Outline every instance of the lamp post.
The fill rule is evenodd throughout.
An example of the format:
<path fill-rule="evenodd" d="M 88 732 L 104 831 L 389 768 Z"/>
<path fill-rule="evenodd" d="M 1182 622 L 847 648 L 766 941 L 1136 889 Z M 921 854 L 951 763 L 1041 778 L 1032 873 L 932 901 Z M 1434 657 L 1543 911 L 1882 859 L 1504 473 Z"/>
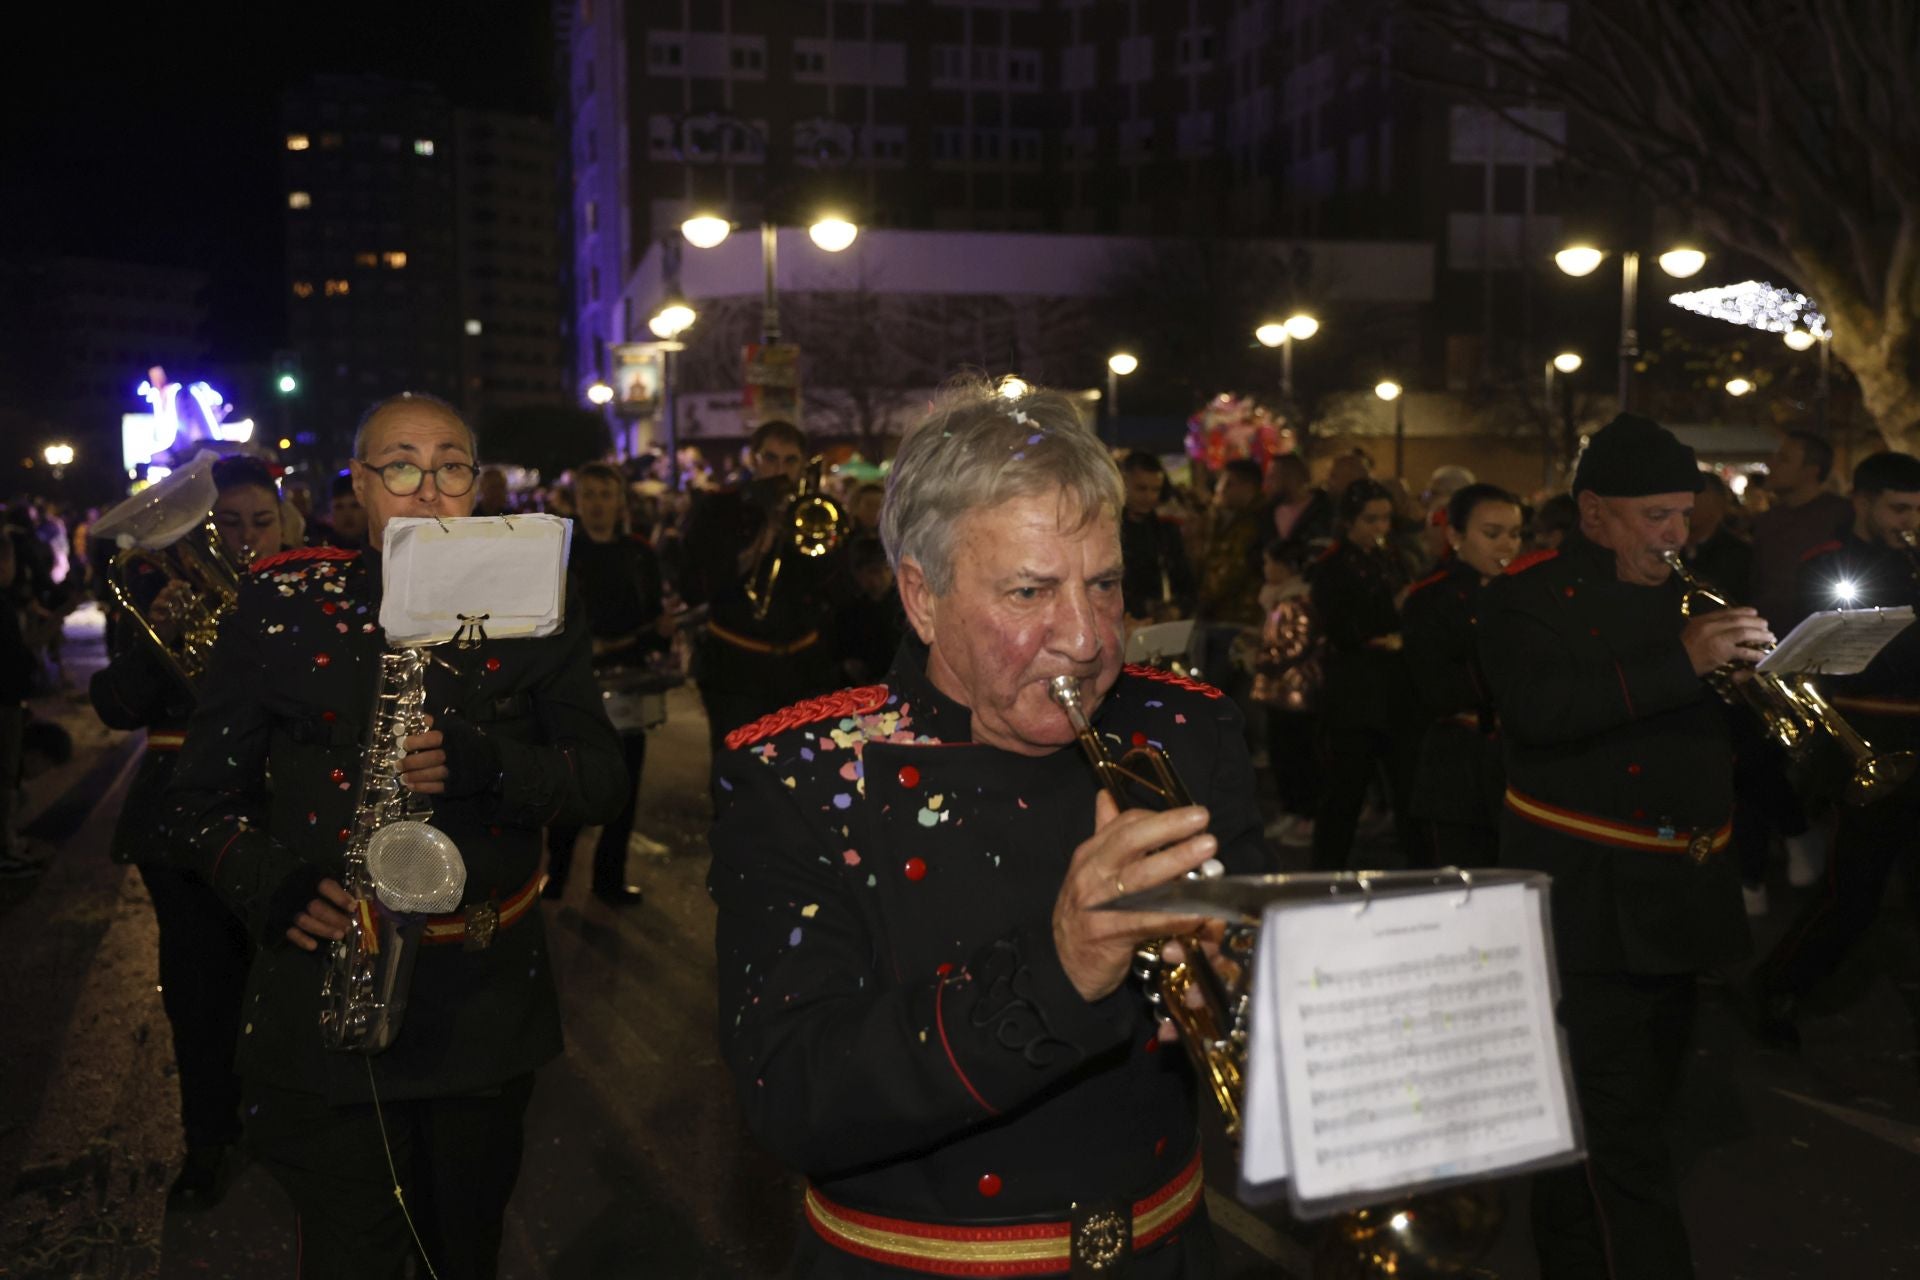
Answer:
<path fill-rule="evenodd" d="M 1823 328 L 1818 332 L 1795 328 L 1787 331 L 1782 337 L 1788 348 L 1802 353 L 1817 343 L 1819 347 L 1818 378 L 1816 393 L 1816 413 L 1817 429 L 1823 437 L 1829 435 L 1830 391 L 1830 350 L 1831 332 Z"/>
<path fill-rule="evenodd" d="M 1401 384 L 1390 379 L 1384 379 L 1375 386 L 1374 392 L 1380 400 L 1394 404 L 1394 475 L 1404 480 L 1405 476 L 1404 451 L 1405 442 L 1404 389 Z"/>
<path fill-rule="evenodd" d="M 662 361 L 661 398 L 661 418 L 664 429 L 667 459 L 666 486 L 671 493 L 679 490 L 677 442 L 676 356 L 686 345 L 677 339 L 698 319 L 695 310 L 682 299 L 674 297 L 669 299 L 649 321 L 649 328 L 660 340 L 657 345 Z"/>
<path fill-rule="evenodd" d="M 1107 359 L 1107 380 L 1108 418 L 1113 428 L 1117 444 L 1118 409 L 1118 394 L 1119 378 L 1129 375 L 1136 371 L 1139 362 L 1135 356 L 1126 352 L 1116 352 Z"/>
<path fill-rule="evenodd" d="M 1278 347 L 1282 354 L 1282 374 L 1281 385 L 1282 397 L 1290 411 L 1293 401 L 1293 344 L 1311 338 L 1319 328 L 1319 321 L 1307 313 L 1296 313 L 1283 321 L 1271 322 L 1260 325 L 1255 332 L 1256 340 L 1270 349 Z"/>
<path fill-rule="evenodd" d="M 1622 267 L 1618 397 L 1620 412 L 1629 411 L 1634 364 L 1639 354 L 1636 314 L 1640 257 L 1639 251 L 1625 251 L 1620 254 Z M 1595 271 L 1606 256 L 1601 249 L 1578 243 L 1555 253 L 1556 266 L 1570 276 L 1583 277 Z M 1662 252 L 1656 259 L 1664 273 L 1675 278 L 1686 278 L 1698 273 L 1705 265 L 1706 255 L 1697 249 L 1681 246 Z"/>
<path fill-rule="evenodd" d="M 1576 352 L 1564 351 L 1554 356 L 1544 364 L 1544 388 L 1547 414 L 1550 422 L 1553 416 L 1557 373 L 1561 403 L 1562 438 L 1559 452 L 1562 458 L 1570 457 L 1574 450 L 1574 411 L 1570 376 L 1583 366 L 1583 357 Z M 1543 458 L 1543 483 L 1551 484 L 1554 478 L 1555 464 L 1553 451 L 1550 447 Z"/>

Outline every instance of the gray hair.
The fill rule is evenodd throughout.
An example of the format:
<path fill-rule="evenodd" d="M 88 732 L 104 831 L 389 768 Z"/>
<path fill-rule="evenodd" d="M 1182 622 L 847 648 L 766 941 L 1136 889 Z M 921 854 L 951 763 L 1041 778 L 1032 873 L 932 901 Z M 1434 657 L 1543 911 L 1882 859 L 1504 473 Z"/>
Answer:
<path fill-rule="evenodd" d="M 366 438 L 370 426 L 384 411 L 404 405 L 418 406 L 440 414 L 461 426 L 469 437 L 469 451 L 476 462 L 479 458 L 477 432 L 460 411 L 447 401 L 430 393 L 418 392 L 403 392 L 378 400 L 364 412 L 356 425 L 352 445 L 352 458 L 364 460 Z"/>
<path fill-rule="evenodd" d="M 916 560 L 935 595 L 945 595 L 954 584 L 953 534 L 962 516 L 1018 498 L 1059 493 L 1063 516 L 1077 515 L 1076 530 L 1103 513 L 1117 515 L 1124 505 L 1124 483 L 1110 453 L 1091 430 L 1072 399 L 1057 392 L 1031 388 L 1011 399 L 981 376 L 961 376 L 944 385 L 926 416 L 906 432 L 891 468 L 880 523 L 881 538 L 897 573 L 903 558 Z"/>

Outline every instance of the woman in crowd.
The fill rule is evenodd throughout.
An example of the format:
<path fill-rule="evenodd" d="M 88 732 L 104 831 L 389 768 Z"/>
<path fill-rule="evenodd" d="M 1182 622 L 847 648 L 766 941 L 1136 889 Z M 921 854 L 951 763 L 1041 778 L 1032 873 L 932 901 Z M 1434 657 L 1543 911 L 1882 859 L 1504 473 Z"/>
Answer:
<path fill-rule="evenodd" d="M 1405 564 L 1390 544 L 1395 505 L 1392 491 L 1374 480 L 1356 480 L 1336 500 L 1336 539 L 1313 568 L 1311 600 L 1326 643 L 1326 675 L 1321 707 L 1322 796 L 1313 834 L 1313 868 L 1329 872 L 1345 868 L 1369 783 L 1383 768 L 1402 856 L 1412 866 L 1427 862 L 1426 842 L 1419 840 L 1407 807 L 1418 742 L 1419 712 L 1402 650 L 1398 600 L 1409 579 Z"/>
<path fill-rule="evenodd" d="M 171 776 L 194 706 L 194 693 L 152 645 L 137 621 L 116 607 L 108 631 L 112 662 L 92 677 L 89 699 L 108 728 L 147 731 L 146 749 L 130 787 L 109 848 L 114 861 L 136 864 L 151 898 L 159 928 L 159 973 L 163 1005 L 173 1032 L 187 1156 L 167 1195 L 170 1209 L 209 1208 L 223 1196 L 226 1152 L 240 1138 L 239 1083 L 232 1065 L 251 950 L 245 929 L 208 886 L 170 865 L 156 837 L 163 792 Z M 232 562 L 248 565 L 281 551 L 285 509 L 267 465 L 251 457 L 233 456 L 212 468 L 217 495 L 212 513 L 222 547 Z M 186 609 L 196 602 L 193 586 L 144 563 L 128 584 L 133 601 L 169 648 L 179 641 Z"/>
<path fill-rule="evenodd" d="M 1522 511 L 1517 497 L 1490 484 L 1473 484 L 1457 490 L 1448 501 L 1445 532 L 1451 553 L 1434 573 L 1414 585 L 1402 608 L 1406 658 L 1427 724 L 1422 737 L 1412 794 L 1412 813 L 1431 833 L 1431 848 L 1441 865 L 1486 866 L 1494 862 L 1498 841 L 1498 816 L 1504 777 L 1490 692 L 1477 664 L 1475 618 L 1482 589 L 1519 553 Z"/>

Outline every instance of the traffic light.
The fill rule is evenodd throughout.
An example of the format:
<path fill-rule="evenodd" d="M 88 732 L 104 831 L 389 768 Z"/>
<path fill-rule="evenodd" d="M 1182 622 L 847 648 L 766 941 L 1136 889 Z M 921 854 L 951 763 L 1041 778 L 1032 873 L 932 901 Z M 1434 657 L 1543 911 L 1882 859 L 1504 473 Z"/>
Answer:
<path fill-rule="evenodd" d="M 288 351 L 276 351 L 273 358 L 274 387 L 281 396 L 291 396 L 299 392 L 301 381 L 300 359 L 297 353 Z"/>

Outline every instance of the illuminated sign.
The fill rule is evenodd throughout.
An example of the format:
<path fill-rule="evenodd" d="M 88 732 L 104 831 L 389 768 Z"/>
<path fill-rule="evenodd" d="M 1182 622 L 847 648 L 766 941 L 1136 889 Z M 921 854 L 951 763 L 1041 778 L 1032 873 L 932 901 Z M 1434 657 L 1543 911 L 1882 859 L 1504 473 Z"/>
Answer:
<path fill-rule="evenodd" d="M 123 466 L 130 472 L 148 468 L 152 459 L 178 446 L 208 441 L 247 443 L 255 427 L 252 419 L 227 420 L 232 408 L 221 393 L 202 380 L 185 385 L 169 381 L 163 368 L 154 365 L 136 391 L 151 407 L 151 412 L 123 414 L 122 421 Z"/>

